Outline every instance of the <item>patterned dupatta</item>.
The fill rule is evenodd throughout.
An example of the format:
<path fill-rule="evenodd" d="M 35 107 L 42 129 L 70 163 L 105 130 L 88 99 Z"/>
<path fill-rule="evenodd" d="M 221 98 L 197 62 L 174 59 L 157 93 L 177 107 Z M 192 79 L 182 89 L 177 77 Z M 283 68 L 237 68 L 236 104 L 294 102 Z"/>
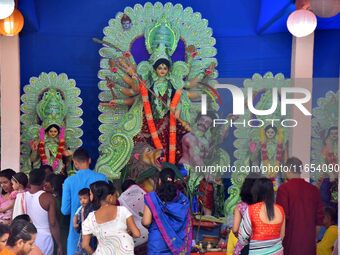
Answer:
<path fill-rule="evenodd" d="M 124 191 L 118 199 L 121 206 L 125 206 L 132 214 L 134 219 L 137 226 L 140 230 L 141 232 L 141 236 L 140 238 L 136 238 L 134 239 L 135 243 L 135 246 L 138 246 L 146 242 L 147 242 L 148 232 L 148 230 L 141 224 L 144 207 L 144 197 L 146 193 L 142 188 L 137 185 L 133 185 L 130 187 L 125 191 Z"/>
<path fill-rule="evenodd" d="M 192 240 L 192 225 L 190 211 L 190 202 L 186 196 L 179 192 L 175 199 L 171 202 L 163 203 L 154 191 L 145 195 L 145 203 L 149 208 L 152 212 L 153 218 L 164 240 L 172 254 L 179 255 L 190 254 L 191 250 Z"/>

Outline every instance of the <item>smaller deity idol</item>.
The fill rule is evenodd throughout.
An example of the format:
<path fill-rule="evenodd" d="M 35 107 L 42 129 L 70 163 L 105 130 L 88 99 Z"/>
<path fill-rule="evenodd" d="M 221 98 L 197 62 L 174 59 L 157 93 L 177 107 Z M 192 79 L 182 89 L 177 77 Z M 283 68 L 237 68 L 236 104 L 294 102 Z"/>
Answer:
<path fill-rule="evenodd" d="M 31 162 L 35 165 L 50 165 L 56 173 L 60 173 L 65 174 L 65 169 L 71 161 L 72 152 L 69 149 L 68 151 L 65 142 L 65 132 L 64 128 L 60 128 L 57 124 L 51 124 L 46 129 L 42 128 L 40 130 L 39 137 L 39 141 L 31 141 L 30 145 L 32 151 L 30 157 Z"/>
<path fill-rule="evenodd" d="M 67 108 L 64 99 L 63 93 L 57 89 L 48 89 L 43 91 L 41 100 L 37 103 L 36 110 L 40 120 L 41 120 L 41 126 L 39 126 L 38 139 L 30 141 L 31 152 L 30 159 L 34 167 L 38 167 L 41 165 L 50 165 L 56 173 L 66 174 L 65 167 L 70 163 L 70 159 L 72 152 L 68 150 L 65 141 L 65 135 L 64 120 Z"/>
<path fill-rule="evenodd" d="M 324 145 L 321 152 L 325 159 L 325 163 L 328 164 L 337 164 L 338 162 L 338 127 L 334 126 L 328 129 L 327 135 L 323 140 L 323 145 Z"/>
<path fill-rule="evenodd" d="M 68 78 L 66 74 L 58 74 L 51 72 L 49 73 L 42 73 L 37 77 L 32 77 L 29 84 L 24 87 L 24 93 L 21 98 L 22 100 L 21 110 L 23 114 L 21 116 L 21 155 L 20 159 L 22 172 L 29 173 L 34 168 L 38 168 L 42 165 L 50 165 L 53 169 L 54 173 L 61 173 L 67 175 L 68 166 L 70 166 L 72 152 L 81 146 L 82 142 L 80 138 L 83 133 L 80 127 L 83 122 L 81 118 L 82 112 L 80 106 L 82 102 L 79 88 L 77 88 L 74 80 Z"/>
<path fill-rule="evenodd" d="M 277 172 L 275 168 L 283 164 L 287 156 L 286 144 L 284 144 L 284 136 L 283 129 L 270 125 L 269 125 L 264 128 L 265 129 L 261 128 L 260 135 L 260 139 L 259 144 L 254 143 L 252 140 L 249 142 L 249 146 L 251 155 L 250 161 L 251 165 L 258 166 L 262 166 L 264 171 L 264 167 L 266 167 L 266 172 L 268 175 L 268 177 L 273 179 L 276 189 L 278 184 L 275 184 L 275 178 L 277 182 L 278 180 Z"/>

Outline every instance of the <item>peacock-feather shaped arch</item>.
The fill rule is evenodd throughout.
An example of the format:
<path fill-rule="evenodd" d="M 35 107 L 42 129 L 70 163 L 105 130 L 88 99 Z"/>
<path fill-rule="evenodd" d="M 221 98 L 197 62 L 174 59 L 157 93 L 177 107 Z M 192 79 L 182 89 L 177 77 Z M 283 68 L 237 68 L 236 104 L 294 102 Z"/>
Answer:
<path fill-rule="evenodd" d="M 82 100 L 80 97 L 80 89 L 76 87 L 76 83 L 74 79 L 69 79 L 65 73 L 58 74 L 54 72 L 47 73 L 43 72 L 37 77 L 31 77 L 28 85 L 24 86 L 24 93 L 21 97 L 22 102 L 21 109 L 21 171 L 28 173 L 32 167 L 32 163 L 30 160 L 30 154 L 31 152 L 30 141 L 39 139 L 39 130 L 46 127 L 50 124 L 57 124 L 65 129 L 65 141 L 69 149 L 73 151 L 82 145 L 81 137 L 83 133 L 82 129 L 80 128 L 83 123 L 82 116 L 83 112 L 81 108 Z M 58 102 L 46 103 L 46 96 L 50 92 L 58 98 L 52 100 L 59 100 Z M 53 112 L 53 117 L 50 113 Z"/>
<path fill-rule="evenodd" d="M 236 121 L 241 124 L 245 120 L 246 125 L 235 125 L 236 127 L 234 133 L 235 137 L 234 146 L 236 149 L 234 153 L 236 159 L 234 163 L 236 167 L 237 171 L 233 173 L 231 178 L 232 186 L 228 189 L 229 197 L 225 203 L 225 215 L 232 215 L 234 209 L 240 198 L 240 190 L 244 180 L 248 173 L 241 171 L 241 167 L 248 167 L 252 165 L 252 154 L 259 145 L 264 134 L 264 127 L 272 123 L 265 120 L 268 119 L 282 120 L 280 103 L 274 113 L 270 115 L 260 116 L 252 114 L 248 109 L 245 110 L 245 114 Z M 290 87 L 290 80 L 285 78 L 283 74 L 279 73 L 274 76 L 271 72 L 268 72 L 262 76 L 256 72 L 252 77 L 252 79 L 246 79 L 244 82 L 244 90 L 245 100 L 247 103 L 247 89 L 252 87 L 253 93 L 253 100 L 255 108 L 259 110 L 266 110 L 270 108 L 272 104 L 272 89 L 275 88 L 279 89 L 283 87 Z M 277 129 L 277 140 L 281 139 L 284 146 L 287 143 L 288 129 L 281 126 L 280 121 L 276 121 L 274 125 Z M 262 120 L 264 124 L 262 128 L 257 127 L 253 128 L 248 126 L 247 124 L 248 120 L 254 120 L 252 119 Z M 270 149 L 268 148 L 268 154 Z"/>
<path fill-rule="evenodd" d="M 339 136 L 334 134 L 334 140 L 332 137 L 332 133 L 338 133 L 339 104 L 339 92 L 328 91 L 325 96 L 318 99 L 317 101 L 317 105 L 312 111 L 312 135 L 311 158 L 311 162 L 315 167 L 318 171 L 311 171 L 311 178 L 315 180 L 319 179 L 321 173 L 329 173 L 333 172 L 330 167 L 334 167 L 338 166 L 338 144 L 337 137 Z"/>

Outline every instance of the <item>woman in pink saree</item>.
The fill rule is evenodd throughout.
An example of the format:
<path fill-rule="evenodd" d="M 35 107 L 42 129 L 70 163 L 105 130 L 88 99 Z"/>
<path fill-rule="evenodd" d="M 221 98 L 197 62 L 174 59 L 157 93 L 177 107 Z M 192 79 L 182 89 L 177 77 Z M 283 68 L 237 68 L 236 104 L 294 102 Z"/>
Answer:
<path fill-rule="evenodd" d="M 1 194 L 0 195 L 0 223 L 7 224 L 8 226 L 11 222 L 14 203 L 14 200 L 12 200 L 10 195 L 13 190 L 12 184 L 11 181 L 12 177 L 15 175 L 15 171 L 11 169 L 5 169 L 0 172 L 0 183 L 2 190 Z"/>

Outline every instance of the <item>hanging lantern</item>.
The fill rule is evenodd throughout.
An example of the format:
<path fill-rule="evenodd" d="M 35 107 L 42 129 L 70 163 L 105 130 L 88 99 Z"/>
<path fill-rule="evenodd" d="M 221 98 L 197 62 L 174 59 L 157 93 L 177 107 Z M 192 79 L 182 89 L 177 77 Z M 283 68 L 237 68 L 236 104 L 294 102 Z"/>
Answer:
<path fill-rule="evenodd" d="M 22 30 L 24 23 L 24 18 L 20 11 L 17 9 L 15 9 L 13 13 L 8 17 L 2 20 L 0 20 L 0 34 L 7 36 L 12 36 L 16 35 Z"/>
<path fill-rule="evenodd" d="M 15 3 L 14 0 L 0 0 L 0 20 L 9 17 L 13 12 L 15 7 Z"/>
<path fill-rule="evenodd" d="M 322 17 L 326 17 L 324 18 L 331 17 L 337 15 L 340 11 L 339 4 L 340 6 L 340 0 L 311 0 L 311 7 L 313 11 L 317 16 Z"/>
<path fill-rule="evenodd" d="M 307 36 L 312 33 L 313 33 L 317 25 L 317 20 L 315 15 L 311 11 L 305 10 L 297 10 L 290 14 L 287 21 L 287 26 L 290 33 L 297 37 L 303 37 Z"/>

